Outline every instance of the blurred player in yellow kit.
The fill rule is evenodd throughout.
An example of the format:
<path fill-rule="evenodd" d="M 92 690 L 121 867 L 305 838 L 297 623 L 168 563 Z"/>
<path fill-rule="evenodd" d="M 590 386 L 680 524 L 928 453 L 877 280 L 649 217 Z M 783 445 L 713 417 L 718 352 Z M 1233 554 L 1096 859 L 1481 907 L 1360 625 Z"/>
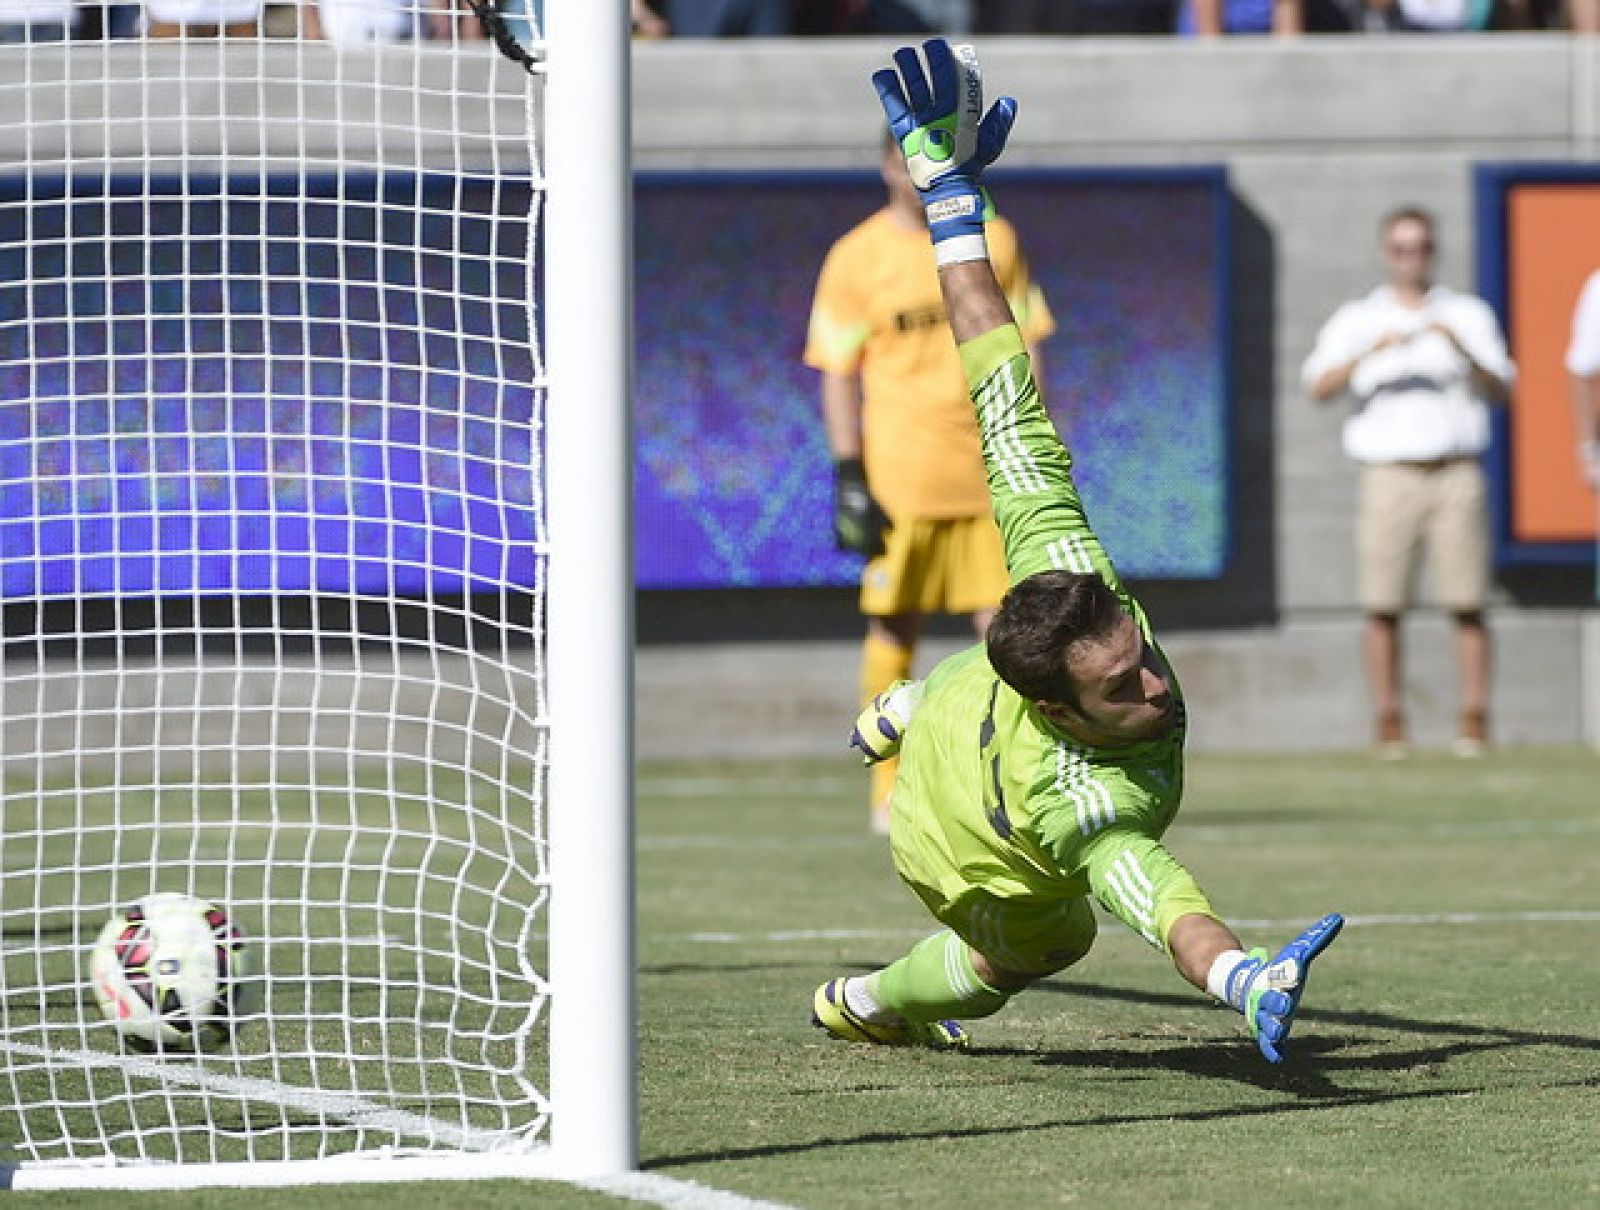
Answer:
<path fill-rule="evenodd" d="M 881 168 L 888 203 L 839 239 L 823 263 L 811 315 L 803 360 L 822 374 L 821 395 L 827 438 L 836 465 L 835 535 L 840 548 L 866 556 L 860 603 L 868 622 L 859 678 L 863 705 L 909 675 L 924 616 L 936 612 L 971 615 L 976 633 L 983 634 L 1008 583 L 999 534 L 992 520 L 976 424 L 942 300 L 923 205 L 892 136 L 884 144 Z M 987 232 L 994 268 L 1031 353 L 1055 329 L 1040 287 L 1032 281 L 1012 226 L 989 215 Z M 874 831 L 886 832 L 896 761 L 889 760 L 873 768 L 869 798 Z"/>

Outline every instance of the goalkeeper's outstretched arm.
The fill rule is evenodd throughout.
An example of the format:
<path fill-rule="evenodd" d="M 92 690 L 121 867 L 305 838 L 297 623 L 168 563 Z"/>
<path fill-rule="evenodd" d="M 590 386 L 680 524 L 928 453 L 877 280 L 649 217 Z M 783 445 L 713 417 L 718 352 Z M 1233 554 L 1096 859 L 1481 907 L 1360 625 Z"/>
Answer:
<path fill-rule="evenodd" d="M 897 51 L 894 67 L 874 74 L 874 85 L 924 205 L 945 304 L 977 412 L 990 492 L 1013 584 L 1041 571 L 1093 572 L 1120 595 L 1125 595 L 1111 563 L 1089 523 L 1071 475 L 1072 460 L 1043 406 L 1013 312 L 989 260 L 984 223 L 989 206 L 981 175 L 1002 151 L 1018 110 L 1014 99 L 1002 97 L 984 114 L 981 76 L 972 47 L 954 47 L 937 38 L 924 44 L 925 64 L 914 48 Z M 1130 613 L 1139 614 L 1130 597 L 1123 602 Z"/>
<path fill-rule="evenodd" d="M 957 262 L 939 267 L 939 279 L 952 330 L 958 344 L 965 344 L 998 328 L 1015 325 L 1008 301 L 995 274 L 991 263 L 985 254 L 984 258 Z"/>

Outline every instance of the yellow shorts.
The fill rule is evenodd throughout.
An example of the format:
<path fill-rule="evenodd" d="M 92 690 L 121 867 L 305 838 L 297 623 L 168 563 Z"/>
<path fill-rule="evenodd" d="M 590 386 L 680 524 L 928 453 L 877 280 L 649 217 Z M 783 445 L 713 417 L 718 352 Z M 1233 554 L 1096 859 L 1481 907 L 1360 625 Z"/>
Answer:
<path fill-rule="evenodd" d="M 933 520 L 917 519 L 896 523 L 885 535 L 886 552 L 869 562 L 863 570 L 860 611 L 869 616 L 936 613 L 966 614 L 996 607 L 1009 586 L 1000 533 L 991 515 Z"/>

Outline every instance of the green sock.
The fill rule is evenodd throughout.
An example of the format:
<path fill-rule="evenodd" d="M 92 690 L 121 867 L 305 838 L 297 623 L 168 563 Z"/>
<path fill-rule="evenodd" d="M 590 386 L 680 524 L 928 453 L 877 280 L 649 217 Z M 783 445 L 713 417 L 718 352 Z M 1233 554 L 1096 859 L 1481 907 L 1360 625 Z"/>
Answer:
<path fill-rule="evenodd" d="M 996 1012 L 1009 1000 L 1009 994 L 988 986 L 976 973 L 967 944 L 949 930 L 930 937 L 917 944 L 907 954 L 869 979 L 869 992 L 883 1006 L 915 1021 L 983 1018 Z"/>

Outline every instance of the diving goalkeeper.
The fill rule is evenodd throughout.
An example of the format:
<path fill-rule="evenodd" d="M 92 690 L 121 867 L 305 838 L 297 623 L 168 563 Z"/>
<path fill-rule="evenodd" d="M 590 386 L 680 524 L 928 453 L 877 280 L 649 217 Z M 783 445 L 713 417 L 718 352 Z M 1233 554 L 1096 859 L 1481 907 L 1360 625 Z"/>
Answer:
<path fill-rule="evenodd" d="M 1004 97 L 983 115 L 981 79 L 973 50 L 936 40 L 895 53 L 896 69 L 877 72 L 873 81 L 927 212 L 944 299 L 979 422 L 988 482 L 1012 584 L 986 634 L 986 643 L 942 662 L 924 682 L 901 682 L 864 710 L 852 739 L 871 763 L 899 752 L 901 763 L 892 798 L 891 846 L 897 871 L 945 928 L 871 976 L 830 979 L 813 995 L 814 1022 L 841 1039 L 882 1044 L 964 1048 L 970 1039 L 958 1021 L 991 1016 L 1024 987 L 1085 957 L 1097 932 L 1089 896 L 1170 958 L 1184 979 L 1240 1011 L 1266 1060 L 1281 1062 L 1311 961 L 1334 940 L 1344 920 L 1329 914 L 1276 953 L 1246 949 L 1189 874 L 1160 844 L 1181 800 L 1186 719 L 1181 691 L 1138 602 L 1124 588 L 1088 523 L 1071 476 L 1072 461 L 1039 401 L 1024 344 L 990 265 L 984 234 L 982 172 L 1000 153 L 1016 114 L 1016 101 Z"/>

